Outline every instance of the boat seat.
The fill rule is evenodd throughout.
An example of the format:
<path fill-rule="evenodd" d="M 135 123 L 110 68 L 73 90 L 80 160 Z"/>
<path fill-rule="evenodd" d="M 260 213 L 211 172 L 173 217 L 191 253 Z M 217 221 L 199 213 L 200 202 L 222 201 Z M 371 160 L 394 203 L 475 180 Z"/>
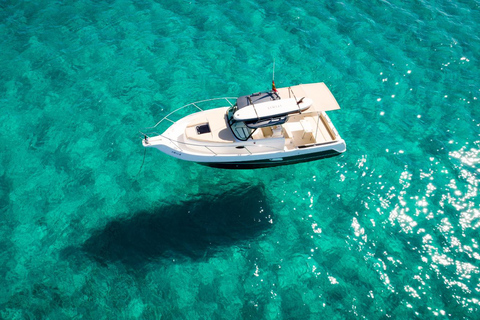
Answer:
<path fill-rule="evenodd" d="M 296 133 L 301 132 L 303 129 L 299 123 L 297 122 L 289 122 L 291 123 L 284 124 L 284 128 L 287 133 L 287 134 L 289 137 L 293 137 Z"/>
<path fill-rule="evenodd" d="M 277 125 L 272 127 L 272 136 L 275 137 L 282 137 L 283 135 L 283 127 L 281 125 Z"/>
<path fill-rule="evenodd" d="M 252 137 L 254 140 L 258 140 L 263 139 L 265 138 L 264 133 L 264 131 L 260 129 L 256 129 L 252 136 Z"/>
<path fill-rule="evenodd" d="M 303 129 L 302 139 L 306 139 L 304 138 L 311 140 L 313 136 L 313 129 L 310 123 L 307 119 L 300 120 L 300 122 Z"/>
<path fill-rule="evenodd" d="M 264 127 L 262 128 L 261 129 L 261 130 L 263 134 L 264 137 L 269 137 L 273 135 L 273 131 L 271 127 Z"/>

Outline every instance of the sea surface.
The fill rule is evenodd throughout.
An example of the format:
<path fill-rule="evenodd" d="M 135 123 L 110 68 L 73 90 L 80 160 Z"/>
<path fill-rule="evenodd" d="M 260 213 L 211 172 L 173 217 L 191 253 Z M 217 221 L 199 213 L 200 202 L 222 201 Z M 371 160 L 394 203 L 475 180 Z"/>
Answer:
<path fill-rule="evenodd" d="M 480 6 L 479 0 L 425 1 L 259 1 L 51 0 L 21 1 L 0 0 L 0 319 L 479 319 L 480 311 Z M 245 95 L 270 88 L 274 59 L 276 87 L 325 81 L 342 108 L 328 113 L 347 144 L 347 152 L 336 158 L 288 166 L 254 170 L 219 170 L 177 160 L 152 149 L 144 151 L 139 130 L 153 125 L 169 112 L 190 102 L 216 97 Z"/>

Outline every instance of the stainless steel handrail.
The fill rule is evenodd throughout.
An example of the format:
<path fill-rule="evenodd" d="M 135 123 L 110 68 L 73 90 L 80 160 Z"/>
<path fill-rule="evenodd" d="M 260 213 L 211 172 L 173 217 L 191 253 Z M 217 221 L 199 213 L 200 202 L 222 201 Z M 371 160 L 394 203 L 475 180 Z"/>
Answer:
<path fill-rule="evenodd" d="M 168 119 L 168 117 L 185 108 L 192 106 L 196 107 L 199 111 L 209 110 L 207 109 L 209 108 L 202 109 L 197 105 L 213 101 L 224 100 L 229 103 L 230 106 L 233 106 L 229 99 L 236 99 L 236 97 L 223 97 L 221 98 L 216 98 L 198 101 L 196 102 L 190 103 L 181 107 L 176 109 L 165 116 L 158 122 L 152 127 L 148 127 L 154 129 L 155 128 L 161 123 L 165 120 L 167 120 L 173 123 L 176 122 L 170 119 Z"/>

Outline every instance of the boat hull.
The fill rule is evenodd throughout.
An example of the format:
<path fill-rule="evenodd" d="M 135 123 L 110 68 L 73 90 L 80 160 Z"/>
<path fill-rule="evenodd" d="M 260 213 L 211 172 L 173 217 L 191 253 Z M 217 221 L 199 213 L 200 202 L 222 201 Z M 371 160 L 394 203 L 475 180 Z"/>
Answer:
<path fill-rule="evenodd" d="M 273 167 L 293 164 L 312 161 L 333 157 L 340 155 L 341 153 L 334 150 L 330 150 L 311 154 L 305 154 L 288 157 L 273 159 L 267 159 L 247 161 L 227 162 L 196 162 L 198 164 L 214 168 L 229 169 L 253 169 Z"/>
<path fill-rule="evenodd" d="M 246 148 L 237 149 L 235 144 L 229 148 L 232 152 L 237 151 L 244 154 L 234 154 L 194 153 L 190 152 L 185 149 L 180 149 L 169 140 L 161 137 L 155 137 L 143 142 L 145 147 L 153 147 L 166 154 L 185 161 L 194 162 L 202 165 L 216 168 L 233 169 L 251 169 L 273 167 L 317 160 L 336 156 L 346 151 L 346 146 L 343 139 L 328 144 L 303 146 L 289 151 L 285 150 L 281 152 L 260 152 L 256 153 L 251 151 L 245 152 Z M 252 144 L 247 147 L 256 147 Z"/>

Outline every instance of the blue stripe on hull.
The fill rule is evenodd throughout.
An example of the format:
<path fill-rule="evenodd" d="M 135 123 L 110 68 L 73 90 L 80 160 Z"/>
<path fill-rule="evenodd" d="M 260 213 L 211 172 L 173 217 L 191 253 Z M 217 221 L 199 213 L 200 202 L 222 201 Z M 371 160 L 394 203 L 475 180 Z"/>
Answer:
<path fill-rule="evenodd" d="M 271 167 L 293 164 L 304 162 L 312 161 L 336 156 L 342 154 L 335 151 L 329 150 L 331 151 L 325 151 L 320 153 L 316 153 L 311 155 L 303 155 L 293 156 L 286 158 L 282 160 L 273 161 L 268 159 L 264 160 L 246 161 L 239 162 L 209 163 L 204 163 L 198 162 L 199 164 L 207 166 L 216 168 L 231 169 L 253 169 Z"/>

